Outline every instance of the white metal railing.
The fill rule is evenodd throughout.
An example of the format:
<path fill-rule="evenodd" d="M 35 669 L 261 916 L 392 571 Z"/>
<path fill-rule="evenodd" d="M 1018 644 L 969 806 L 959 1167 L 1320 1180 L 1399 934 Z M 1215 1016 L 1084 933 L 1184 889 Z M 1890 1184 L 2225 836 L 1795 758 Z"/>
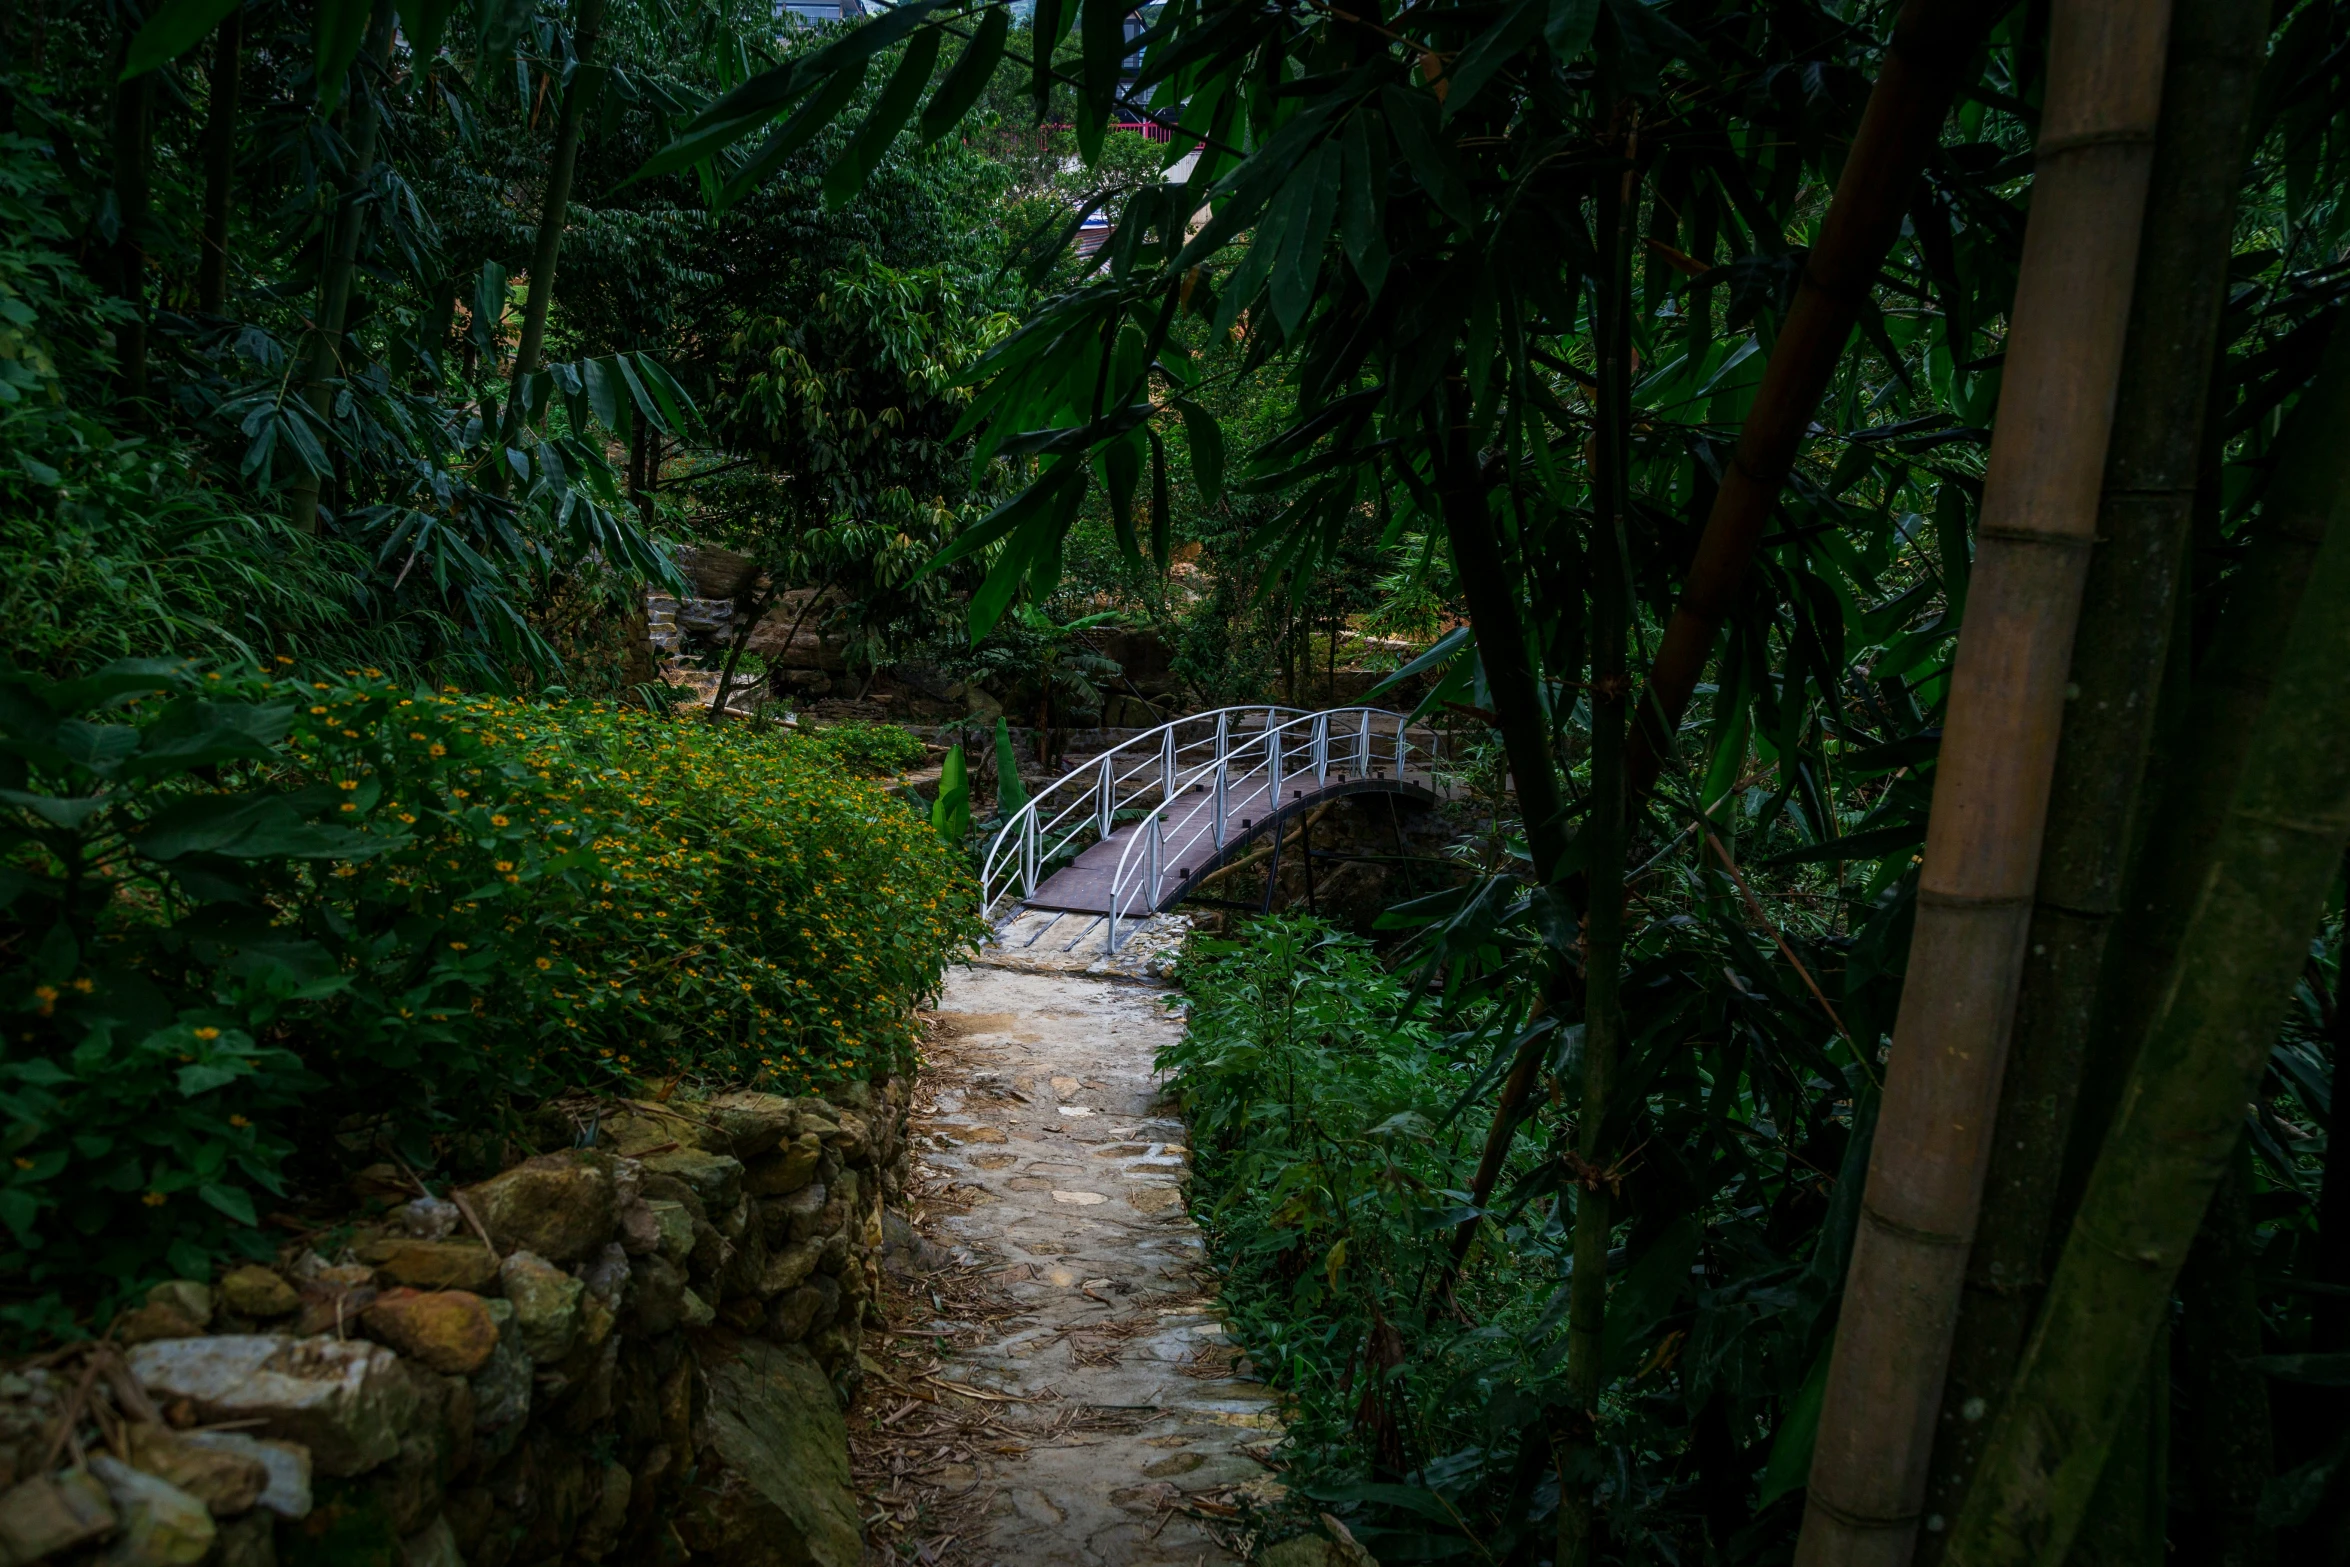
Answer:
<path fill-rule="evenodd" d="M 1335 770 L 1350 777 L 1435 775 L 1438 735 L 1425 727 L 1415 735 L 1404 715 L 1380 708 L 1348 707 L 1318 711 L 1254 704 L 1188 716 L 1134 736 L 1078 767 L 1040 792 L 1002 825 L 982 865 L 982 908 L 990 912 L 1017 886 L 1021 897 L 1033 896 L 1045 867 L 1113 834 L 1122 813 L 1143 812 L 1113 876 L 1106 941 L 1116 951 L 1122 915 L 1157 912 L 1167 872 L 1206 837 L 1220 852 L 1235 821 L 1275 817 L 1283 791 L 1310 770 L 1318 790 Z M 1200 808 L 1180 814 L 1169 837 L 1169 810 L 1196 793 Z"/>

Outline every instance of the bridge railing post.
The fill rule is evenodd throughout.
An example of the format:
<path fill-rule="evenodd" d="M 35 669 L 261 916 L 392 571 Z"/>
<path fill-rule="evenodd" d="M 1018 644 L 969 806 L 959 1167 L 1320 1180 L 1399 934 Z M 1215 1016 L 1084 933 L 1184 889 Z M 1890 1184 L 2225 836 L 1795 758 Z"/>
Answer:
<path fill-rule="evenodd" d="M 1151 817 L 1151 840 L 1149 854 L 1149 912 L 1154 915 L 1159 911 L 1164 867 L 1164 812 Z"/>
<path fill-rule="evenodd" d="M 1225 818 L 1227 799 L 1227 768 L 1220 757 L 1214 774 L 1213 791 L 1213 847 L 1220 854 L 1225 845 Z"/>
<path fill-rule="evenodd" d="M 1359 714 L 1358 734 L 1355 752 L 1356 770 L 1361 778 L 1368 779 L 1372 771 L 1370 736 L 1371 728 L 1371 711 L 1366 706 Z"/>
<path fill-rule="evenodd" d="M 1310 730 L 1310 751 L 1318 788 L 1326 783 L 1329 763 L 1329 725 L 1327 712 L 1315 715 Z"/>
<path fill-rule="evenodd" d="M 1032 810 L 1025 819 L 1019 851 L 1019 862 L 1024 899 L 1034 896 L 1037 881 L 1039 850 L 1039 827 L 1036 813 Z"/>
<path fill-rule="evenodd" d="M 1268 709 L 1266 734 L 1268 749 L 1268 817 L 1277 817 L 1279 808 L 1279 793 L 1282 782 L 1283 755 L 1279 729 L 1276 724 L 1272 710 Z"/>
<path fill-rule="evenodd" d="M 1176 759 L 1175 726 L 1171 723 L 1164 732 L 1161 759 L 1162 802 L 1171 804 L 1175 795 Z"/>
<path fill-rule="evenodd" d="M 1111 834 L 1115 809 L 1112 753 L 1105 753 L 1100 762 L 1096 785 L 1097 801 L 1097 828 L 1101 837 L 1107 839 Z"/>
<path fill-rule="evenodd" d="M 1219 765 L 1225 761 L 1229 752 L 1229 712 L 1219 711 L 1216 716 L 1214 742 L 1214 759 Z"/>

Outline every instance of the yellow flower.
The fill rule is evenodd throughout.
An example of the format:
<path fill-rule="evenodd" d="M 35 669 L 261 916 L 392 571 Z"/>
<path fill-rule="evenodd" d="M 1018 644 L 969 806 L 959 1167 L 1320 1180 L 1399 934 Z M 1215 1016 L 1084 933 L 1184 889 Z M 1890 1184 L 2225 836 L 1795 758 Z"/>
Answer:
<path fill-rule="evenodd" d="M 447 748 L 443 745 L 436 742 L 429 749 L 429 754 L 435 758 L 447 755 Z"/>
<path fill-rule="evenodd" d="M 551 969 L 552 965 L 551 960 L 543 956 L 535 959 L 536 967 L 542 971 Z"/>
<path fill-rule="evenodd" d="M 34 1167 L 35 1161 L 29 1157 L 18 1156 L 13 1161 L 16 1167 L 21 1170 L 28 1170 Z"/>
<path fill-rule="evenodd" d="M 208 1042 L 220 1037 L 221 1030 L 216 1027 L 207 1026 L 198 1028 L 193 1031 L 194 1037 L 199 1040 Z"/>
<path fill-rule="evenodd" d="M 502 828 L 509 825 L 509 818 L 503 815 L 494 815 L 491 819 L 493 826 Z"/>
<path fill-rule="evenodd" d="M 228 1119 L 230 1124 L 234 1127 L 241 1129 L 251 1125 L 250 1121 L 240 1114 L 232 1114 Z"/>
<path fill-rule="evenodd" d="M 167 1200 L 166 1195 L 159 1191 L 151 1190 L 144 1194 L 142 1201 L 145 1205 L 152 1207 L 159 1207 L 165 1204 Z"/>
<path fill-rule="evenodd" d="M 447 944 L 450 950 L 459 951 L 467 950 L 469 944 L 462 941 L 453 941 Z"/>

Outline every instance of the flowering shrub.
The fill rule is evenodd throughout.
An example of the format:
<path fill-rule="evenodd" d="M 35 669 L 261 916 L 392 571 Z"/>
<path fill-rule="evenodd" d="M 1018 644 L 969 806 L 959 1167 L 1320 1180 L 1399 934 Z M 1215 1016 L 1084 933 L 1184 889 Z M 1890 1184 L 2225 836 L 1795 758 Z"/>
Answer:
<path fill-rule="evenodd" d="M 0 1065 L 1 1285 L 137 1283 L 161 1266 L 192 1273 L 223 1249 L 263 1252 L 254 1193 L 281 1194 L 298 1150 L 384 1146 L 422 1169 L 446 1151 L 445 1133 L 500 1125 L 523 1103 L 572 1089 L 657 1091 L 685 1078 L 796 1090 L 907 1065 L 915 1042 L 911 1011 L 978 927 L 958 859 L 904 803 L 805 741 L 589 703 L 550 705 L 406 690 L 367 673 L 313 681 L 139 663 L 72 684 L 0 683 Z"/>

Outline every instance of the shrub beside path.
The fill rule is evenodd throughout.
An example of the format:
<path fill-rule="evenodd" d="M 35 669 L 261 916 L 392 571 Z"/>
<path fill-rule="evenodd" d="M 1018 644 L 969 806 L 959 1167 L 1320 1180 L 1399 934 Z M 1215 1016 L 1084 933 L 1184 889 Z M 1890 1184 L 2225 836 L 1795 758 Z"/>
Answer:
<path fill-rule="evenodd" d="M 949 974 L 914 1115 L 917 1251 L 933 1273 L 908 1273 L 906 1286 L 932 1319 L 905 1308 L 897 1332 L 939 1327 L 943 1352 L 922 1372 L 899 1360 L 903 1392 L 945 1401 L 925 1412 L 933 1430 L 949 1408 L 974 1433 L 929 1475 L 939 1517 L 962 1516 L 952 1559 L 1010 1567 L 1184 1567 L 1245 1561 L 1248 1516 L 1280 1490 L 1263 1460 L 1282 1433 L 1272 1392 L 1241 1374 L 1212 1303 L 1201 1239 L 1184 1210 L 1185 1129 L 1159 1097 L 1152 1056 L 1182 1027 L 1159 986 L 1114 972 L 1148 966 L 1165 941 L 1145 942 L 1106 965 L 1097 949 L 1048 960 L 992 948 L 979 964 Z M 896 1401 L 877 1388 L 880 1421 Z"/>

